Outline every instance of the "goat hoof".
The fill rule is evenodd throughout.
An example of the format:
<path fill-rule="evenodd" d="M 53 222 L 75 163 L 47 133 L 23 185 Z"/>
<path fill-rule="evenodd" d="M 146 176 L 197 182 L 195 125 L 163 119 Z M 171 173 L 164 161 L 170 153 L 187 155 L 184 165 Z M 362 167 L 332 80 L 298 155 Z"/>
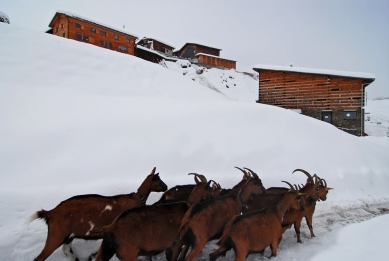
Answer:
<path fill-rule="evenodd" d="M 303 241 L 299 240 L 296 242 L 302 244 L 302 242 Z"/>

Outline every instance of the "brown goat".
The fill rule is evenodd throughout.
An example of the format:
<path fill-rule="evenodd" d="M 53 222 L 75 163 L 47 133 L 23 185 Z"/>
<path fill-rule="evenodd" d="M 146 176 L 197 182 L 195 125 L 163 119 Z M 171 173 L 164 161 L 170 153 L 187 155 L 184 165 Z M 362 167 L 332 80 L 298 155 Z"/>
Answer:
<path fill-rule="evenodd" d="M 252 212 L 241 215 L 234 216 L 228 223 L 225 228 L 222 236 L 218 244 L 221 246 L 216 251 L 210 254 L 210 260 L 216 260 L 219 256 L 223 255 L 232 248 L 235 253 L 235 261 L 243 261 L 247 257 L 249 253 L 263 252 L 266 247 L 270 246 L 273 256 L 277 256 L 277 247 L 282 238 L 282 231 L 281 222 L 286 211 L 290 208 L 300 209 L 300 193 L 295 190 L 291 190 L 283 196 L 282 200 L 274 207 L 264 209 L 260 211 Z"/>
<path fill-rule="evenodd" d="M 320 186 L 320 182 L 317 178 L 314 182 L 311 175 L 307 172 L 300 169 L 294 171 L 301 171 L 306 174 L 309 178 L 306 184 L 299 192 L 306 193 L 303 198 L 304 206 L 304 210 L 300 211 L 292 209 L 286 212 L 282 224 L 284 231 L 289 228 L 290 228 L 293 223 L 294 226 L 298 243 L 302 243 L 300 235 L 301 220 L 305 217 L 312 236 L 313 237 L 315 236 L 313 232 L 312 221 L 313 213 L 315 209 L 316 202 L 319 198 Z"/>
<path fill-rule="evenodd" d="M 225 224 L 235 215 L 239 215 L 247 200 L 254 194 L 264 193 L 265 190 L 259 177 L 253 172 L 252 173 L 253 177 L 249 179 L 245 185 L 241 190 L 239 194 L 235 195 L 227 196 L 194 204 L 186 213 L 182 221 L 180 229 L 174 242 L 171 248 L 172 252 L 168 255 L 167 253 L 168 260 L 176 261 L 180 254 L 180 260 L 190 261 L 199 254 L 209 240 L 215 239 L 220 237 L 223 231 Z M 186 253 L 189 247 L 192 247 L 191 251 L 185 259 Z"/>
<path fill-rule="evenodd" d="M 164 192 L 159 201 L 160 202 L 168 201 L 170 200 L 187 201 L 197 183 L 203 182 L 204 176 L 199 174 L 194 173 L 190 173 L 187 175 L 195 175 L 195 180 L 196 184 L 179 185 L 175 186 Z M 212 188 L 208 186 L 206 189 L 207 190 L 209 194 L 210 193 L 212 192 Z M 206 191 L 203 192 L 206 193 Z"/>
<path fill-rule="evenodd" d="M 315 235 L 313 231 L 313 216 L 315 209 L 316 203 L 316 199 L 315 201 L 312 197 L 306 202 L 305 203 L 305 208 L 303 212 L 304 213 L 298 213 L 300 217 L 300 215 L 304 214 L 303 216 L 305 219 L 309 229 L 311 237 L 315 237 Z M 317 201 L 321 201 L 319 200 L 325 201 L 327 198 L 328 191 L 334 189 L 332 188 L 328 188 L 325 180 L 319 178 L 315 173 L 315 175 L 320 182 Z M 295 227 L 296 233 L 298 236 L 298 242 L 301 243 L 300 235 L 300 231 L 301 221 L 300 219 L 300 224 L 297 224 L 297 229 L 295 223 Z"/>
<path fill-rule="evenodd" d="M 238 194 L 243 187 L 244 187 L 248 180 L 251 176 L 246 172 L 245 171 L 242 180 L 232 188 L 230 189 L 221 189 L 220 194 L 219 192 L 218 197 L 228 196 L 230 195 L 234 195 Z M 220 188 L 220 185 L 219 186 Z"/>
<path fill-rule="evenodd" d="M 164 203 L 160 201 L 151 206 L 145 206 L 125 211 L 109 225 L 98 229 L 92 230 L 90 234 L 103 232 L 104 236 L 103 241 L 96 257 L 96 261 L 108 261 L 115 253 L 120 260 L 128 260 L 135 261 L 139 255 L 148 255 L 151 261 L 151 256 L 158 254 L 171 246 L 179 229 L 182 218 L 192 203 L 198 202 L 208 193 L 207 189 L 211 181 L 207 182 L 206 178 L 202 175 L 191 173 L 189 175 L 195 175 L 196 185 L 193 189 L 189 197 L 187 202 L 181 201 L 178 202 Z M 200 181 L 196 180 L 199 176 Z"/>
<path fill-rule="evenodd" d="M 92 239 L 98 239 L 103 237 L 102 233 L 89 234 L 91 230 L 96 227 L 100 227 L 108 225 L 125 210 L 144 205 L 151 191 L 159 192 L 166 191 L 167 187 L 166 185 L 155 172 L 155 167 L 146 178 L 138 189 L 136 193 L 112 196 L 108 197 L 94 194 L 88 195 L 81 195 L 70 198 L 62 202 L 53 209 L 49 211 L 43 210 L 37 212 L 29 219 L 32 221 L 38 218 L 44 219 L 48 227 L 48 233 L 46 243 L 42 251 L 34 260 L 37 261 L 42 261 L 52 254 L 61 244 L 65 253 L 71 259 L 76 260 L 70 248 L 73 238 Z"/>

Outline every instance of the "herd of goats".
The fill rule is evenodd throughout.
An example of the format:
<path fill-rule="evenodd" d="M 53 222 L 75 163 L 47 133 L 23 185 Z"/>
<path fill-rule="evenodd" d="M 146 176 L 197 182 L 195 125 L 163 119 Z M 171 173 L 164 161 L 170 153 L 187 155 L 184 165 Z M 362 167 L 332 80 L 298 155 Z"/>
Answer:
<path fill-rule="evenodd" d="M 91 255 L 89 260 L 104 261 L 110 260 L 115 254 L 122 261 L 136 261 L 138 256 L 151 257 L 165 251 L 167 261 L 192 261 L 202 250 L 208 241 L 218 239 L 218 249 L 209 255 L 211 261 L 223 256 L 232 248 L 235 253 L 235 261 L 243 261 L 251 253 L 263 253 L 268 245 L 271 249 L 271 255 L 275 256 L 284 231 L 294 225 L 297 237 L 297 242 L 301 243 L 300 234 L 301 221 L 305 217 L 311 236 L 315 237 L 312 227 L 312 219 L 317 201 L 325 200 L 330 189 L 325 180 L 302 169 L 293 170 L 304 173 L 308 177 L 306 183 L 296 186 L 284 181 L 290 188 L 278 187 L 265 188 L 257 174 L 247 168 L 236 168 L 243 172 L 243 179 L 231 189 L 222 189 L 220 185 L 212 180 L 208 181 L 203 175 L 193 173 L 196 184 L 176 186 L 168 190 L 166 185 L 161 179 L 155 168 L 145 179 L 136 192 L 124 195 L 104 196 L 94 194 L 74 196 L 62 202 L 50 211 L 42 210 L 35 213 L 29 220 L 43 219 L 49 227 L 46 243 L 42 251 L 34 260 L 39 261 L 46 260 L 60 245 L 70 261 L 78 260 L 71 248 L 73 238 L 89 239 L 103 239 L 98 252 Z M 160 200 L 152 205 L 145 205 L 150 192 L 164 192 Z"/>

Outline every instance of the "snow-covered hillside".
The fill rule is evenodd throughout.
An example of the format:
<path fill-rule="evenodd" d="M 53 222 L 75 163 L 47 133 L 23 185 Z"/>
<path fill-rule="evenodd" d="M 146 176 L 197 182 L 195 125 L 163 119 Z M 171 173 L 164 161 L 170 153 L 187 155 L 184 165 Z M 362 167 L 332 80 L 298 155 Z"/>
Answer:
<path fill-rule="evenodd" d="M 45 222 L 35 221 L 28 226 L 24 225 L 27 218 L 37 210 L 54 208 L 59 202 L 75 195 L 92 193 L 109 195 L 134 192 L 154 166 L 168 186 L 193 183 L 193 178 L 187 175 L 190 171 L 200 173 L 228 188 L 240 181 L 241 175 L 233 166 L 249 167 L 258 173 L 265 187 L 282 186 L 281 179 L 300 184 L 307 180 L 303 174 L 291 174 L 294 169 L 301 168 L 325 178 L 329 186 L 336 188 L 329 193 L 327 201 L 318 203 L 314 219 L 315 239 L 310 239 L 303 227 L 303 245 L 296 245 L 293 230 L 287 231 L 280 245 L 279 256 L 273 260 L 311 260 L 313 248 L 316 254 L 326 251 L 330 242 L 325 241 L 329 232 L 346 224 L 368 219 L 385 212 L 381 207 L 389 205 L 389 144 L 377 137 L 356 137 L 339 130 L 331 125 L 281 108 L 244 101 L 255 100 L 254 89 L 238 72 L 230 71 L 226 81 L 240 87 L 245 94 L 234 88 L 222 94 L 181 74 L 141 59 L 78 42 L 38 32 L 28 31 L 6 24 L 0 24 L 0 198 L 0 225 L 2 232 L 0 239 L 0 260 L 33 260 L 44 247 L 47 230 Z M 74 243 L 74 250 L 84 258 L 99 245 L 95 242 L 89 243 L 79 240 Z M 67 260 L 59 248 L 48 260 Z M 209 70 L 207 80 L 217 87 L 212 81 L 222 82 L 224 78 L 212 79 L 217 74 Z M 205 258 L 216 246 L 210 243 L 199 258 Z M 152 203 L 161 196 L 153 192 L 146 203 Z M 258 255 L 252 255 L 248 260 L 258 260 Z M 233 254 L 229 253 L 226 260 L 231 260 Z M 384 246 L 387 242 L 379 242 Z"/>
<path fill-rule="evenodd" d="M 384 99 L 380 100 L 368 100 L 367 105 L 365 109 L 366 114 L 365 115 L 365 132 L 370 136 L 382 137 L 386 136 L 389 137 L 389 99 Z"/>

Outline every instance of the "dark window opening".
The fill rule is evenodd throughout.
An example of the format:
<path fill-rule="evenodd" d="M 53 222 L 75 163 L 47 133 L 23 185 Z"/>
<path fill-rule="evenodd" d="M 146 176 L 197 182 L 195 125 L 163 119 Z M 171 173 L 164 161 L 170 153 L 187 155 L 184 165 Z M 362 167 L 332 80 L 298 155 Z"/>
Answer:
<path fill-rule="evenodd" d="M 89 42 L 89 37 L 85 35 L 83 37 L 83 41 L 85 42 Z"/>
<path fill-rule="evenodd" d="M 66 37 L 66 33 L 63 33 L 63 37 Z"/>
<path fill-rule="evenodd" d="M 101 45 L 102 47 L 112 49 L 112 43 L 105 41 L 101 41 Z"/>
<path fill-rule="evenodd" d="M 80 28 L 81 30 L 81 25 L 78 23 L 76 23 L 75 26 L 76 28 Z"/>
<path fill-rule="evenodd" d="M 82 41 L 82 35 L 80 34 L 76 34 L 76 40 Z"/>
<path fill-rule="evenodd" d="M 356 120 L 356 111 L 344 111 L 344 119 L 347 120 Z"/>
<path fill-rule="evenodd" d="M 106 32 L 102 31 L 101 34 L 102 36 L 106 36 Z"/>
<path fill-rule="evenodd" d="M 332 123 L 332 111 L 322 111 L 322 121 L 329 122 L 327 123 Z"/>
<path fill-rule="evenodd" d="M 118 48 L 118 50 L 124 52 L 128 52 L 127 49 L 127 47 L 119 45 Z"/>
<path fill-rule="evenodd" d="M 130 43 L 130 39 L 126 39 L 126 43 Z"/>
<path fill-rule="evenodd" d="M 114 39 L 117 40 L 119 40 L 119 36 L 115 35 L 114 34 Z"/>
<path fill-rule="evenodd" d="M 96 29 L 95 28 L 91 28 L 91 32 L 96 33 Z"/>

